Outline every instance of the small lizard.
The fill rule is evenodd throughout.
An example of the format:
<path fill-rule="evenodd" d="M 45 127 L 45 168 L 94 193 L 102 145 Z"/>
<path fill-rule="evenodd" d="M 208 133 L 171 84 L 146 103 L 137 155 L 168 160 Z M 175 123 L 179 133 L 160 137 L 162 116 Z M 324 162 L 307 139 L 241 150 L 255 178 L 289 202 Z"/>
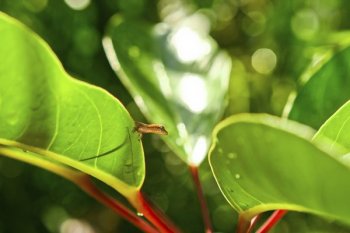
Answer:
<path fill-rule="evenodd" d="M 140 140 L 143 134 L 149 134 L 151 133 L 161 135 L 168 135 L 168 133 L 165 128 L 164 126 L 157 124 L 147 124 L 139 122 L 135 122 L 135 126 L 133 130 L 134 132 L 138 132 L 140 135 Z M 120 145 L 111 150 L 98 155 L 82 159 L 79 161 L 85 161 L 96 158 L 104 156 L 116 151 L 120 149 L 126 142 L 126 138 L 123 143 Z"/>
<path fill-rule="evenodd" d="M 164 126 L 157 124 L 147 124 L 139 122 L 135 122 L 134 132 L 135 131 L 136 131 L 142 135 L 143 134 L 147 134 L 151 133 L 161 135 L 168 135 L 168 133 L 165 128 Z"/>

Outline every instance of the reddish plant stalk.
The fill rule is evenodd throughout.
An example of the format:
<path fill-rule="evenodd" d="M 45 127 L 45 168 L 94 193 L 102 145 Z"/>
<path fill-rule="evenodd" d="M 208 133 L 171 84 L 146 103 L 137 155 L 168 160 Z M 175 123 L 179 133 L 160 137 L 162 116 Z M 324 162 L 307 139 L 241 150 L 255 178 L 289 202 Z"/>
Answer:
<path fill-rule="evenodd" d="M 249 230 L 251 226 L 251 221 L 246 219 L 247 218 L 243 218 L 240 214 L 238 221 L 236 232 L 237 233 L 245 233 L 249 232 Z"/>
<path fill-rule="evenodd" d="M 199 177 L 198 167 L 193 165 L 190 165 L 189 167 L 197 192 L 197 194 L 200 204 L 202 216 L 205 228 L 205 233 L 212 233 L 213 231 L 212 224 L 210 218 L 209 212 L 205 199 L 203 192 L 203 191 Z"/>
<path fill-rule="evenodd" d="M 256 232 L 257 233 L 267 233 L 273 226 L 277 224 L 277 222 L 289 211 L 285 210 L 277 210 L 272 213 L 272 214 L 265 222 Z"/>
<path fill-rule="evenodd" d="M 137 227 L 141 230 L 148 233 L 159 233 L 156 229 L 147 222 L 139 217 L 133 212 L 127 208 L 122 204 L 101 191 L 92 183 L 88 175 L 75 170 L 68 167 L 53 163 L 47 160 L 43 160 L 39 162 L 31 156 L 23 156 L 22 153 L 0 145 L 0 154 L 25 162 L 44 169 L 65 178 L 78 186 L 78 187 L 97 200 L 114 211 Z"/>
<path fill-rule="evenodd" d="M 124 206 L 123 204 L 111 197 L 101 191 L 93 184 L 88 176 L 83 176 L 75 182 L 80 188 L 100 202 L 106 206 L 110 208 L 120 216 L 125 219 L 144 232 L 151 233 L 159 233 L 159 231 L 144 220 L 138 216 L 132 211 Z"/>
<path fill-rule="evenodd" d="M 181 231 L 160 211 L 152 205 L 142 193 L 143 192 L 139 192 L 137 196 L 138 200 L 138 211 L 143 214 L 144 217 L 149 221 L 162 233 L 181 233 Z"/>

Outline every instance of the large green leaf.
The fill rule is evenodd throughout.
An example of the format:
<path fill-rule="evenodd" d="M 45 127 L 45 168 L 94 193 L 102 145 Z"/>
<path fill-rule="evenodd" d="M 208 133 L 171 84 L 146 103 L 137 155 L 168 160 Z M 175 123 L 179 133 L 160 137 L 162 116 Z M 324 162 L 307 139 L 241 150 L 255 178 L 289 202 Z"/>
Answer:
<path fill-rule="evenodd" d="M 188 18 L 175 25 L 170 26 L 163 23 L 156 25 L 151 25 L 143 21 L 124 20 L 118 16 L 114 16 L 110 22 L 104 42 L 105 51 L 113 68 L 126 86 L 145 115 L 151 122 L 164 124 L 169 132 L 169 136 L 163 138 L 170 147 L 187 163 L 198 165 L 205 157 L 210 141 L 211 131 L 221 115 L 226 102 L 225 97 L 227 90 L 231 65 L 231 61 L 227 54 L 219 50 L 215 42 L 208 36 L 207 32 L 201 32 L 202 27 L 194 23 L 196 16 Z"/>
<path fill-rule="evenodd" d="M 98 178 L 116 189 L 125 196 L 135 193 L 143 183 L 144 177 L 144 162 L 142 146 L 138 134 L 133 131 L 134 122 L 122 104 L 104 90 L 71 78 L 63 69 L 60 63 L 47 44 L 22 25 L 15 20 L 1 13 L 0 15 L 0 144 L 17 151 L 16 147 L 24 150 L 18 158 L 24 161 L 26 156 L 35 156 L 25 150 L 38 154 L 35 159 L 37 165 L 40 166 L 40 160 L 53 161 L 68 165 Z M 91 158 L 109 151 L 112 152 L 100 157 Z M 42 166 L 46 167 L 43 161 Z"/>
<path fill-rule="evenodd" d="M 215 140 L 210 152 L 210 161 L 213 172 L 222 192 L 231 205 L 243 216 L 248 219 L 264 211 L 276 209 L 283 209 L 307 212 L 338 220 L 350 225 L 350 210 L 348 206 L 350 191 L 349 181 L 350 177 L 350 172 L 349 168 L 310 142 L 313 132 L 310 128 L 287 120 L 265 115 L 251 115 L 245 114 L 229 118 L 218 125 L 214 133 Z"/>
<path fill-rule="evenodd" d="M 304 86 L 299 90 L 289 113 L 289 118 L 308 125 L 316 129 L 317 129 L 342 105 L 348 100 L 350 99 L 350 66 L 348 65 L 350 61 L 350 46 L 340 49 L 336 46 L 333 50 L 326 52 L 321 56 L 317 56 L 316 60 L 305 73 L 302 78 L 302 82 L 306 82 Z"/>

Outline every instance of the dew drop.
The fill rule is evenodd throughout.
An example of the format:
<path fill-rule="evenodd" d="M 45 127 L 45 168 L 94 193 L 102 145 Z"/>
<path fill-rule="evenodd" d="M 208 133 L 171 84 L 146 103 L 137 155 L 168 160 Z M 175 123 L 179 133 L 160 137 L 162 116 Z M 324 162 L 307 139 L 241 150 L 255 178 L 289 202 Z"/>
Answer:
<path fill-rule="evenodd" d="M 240 179 L 241 175 L 240 177 L 240 174 L 235 174 L 235 178 L 238 179 Z"/>
<path fill-rule="evenodd" d="M 140 212 L 137 212 L 137 215 L 141 217 L 145 215 L 144 214 Z"/>
<path fill-rule="evenodd" d="M 228 156 L 229 159 L 233 159 L 237 158 L 237 154 L 235 153 L 229 153 Z"/>
<path fill-rule="evenodd" d="M 223 152 L 222 148 L 219 148 L 218 151 L 219 153 L 223 153 Z"/>

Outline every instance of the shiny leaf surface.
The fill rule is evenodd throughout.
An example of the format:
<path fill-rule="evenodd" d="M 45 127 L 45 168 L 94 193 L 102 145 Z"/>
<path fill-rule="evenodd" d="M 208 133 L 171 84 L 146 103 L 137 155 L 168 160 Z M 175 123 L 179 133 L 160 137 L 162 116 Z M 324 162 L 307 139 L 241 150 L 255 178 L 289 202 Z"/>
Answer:
<path fill-rule="evenodd" d="M 249 219 L 257 214 L 270 210 L 279 209 L 291 210 L 311 213 L 337 220 L 350 225 L 350 212 L 347 206 L 350 189 L 349 182 L 350 172 L 349 168 L 310 142 L 313 132 L 310 128 L 287 120 L 267 115 L 250 115 L 246 114 L 232 117 L 220 123 L 214 132 L 215 142 L 211 149 L 210 158 L 212 169 L 221 190 L 231 205 L 242 215 Z"/>
<path fill-rule="evenodd" d="M 348 100 L 350 99 L 350 67 L 348 64 L 350 61 L 350 47 L 341 48 L 337 47 L 315 58 L 315 61 L 305 73 L 301 79 L 305 83 L 298 92 L 290 111 L 288 117 L 289 118 L 308 125 L 316 129 L 317 129 L 342 105 Z"/>
<path fill-rule="evenodd" d="M 22 156 L 35 156 L 31 153 L 36 153 L 37 166 L 41 166 L 40 160 L 48 160 L 73 167 L 94 176 L 113 187 L 125 196 L 135 193 L 143 183 L 144 175 L 144 162 L 142 146 L 139 139 L 139 134 L 133 131 L 134 122 L 120 102 L 104 90 L 71 78 L 63 69 L 61 64 L 46 43 L 33 33 L 15 20 L 3 14 L 0 14 L 0 73 L 0 145 L 18 150 L 23 149 Z"/>

